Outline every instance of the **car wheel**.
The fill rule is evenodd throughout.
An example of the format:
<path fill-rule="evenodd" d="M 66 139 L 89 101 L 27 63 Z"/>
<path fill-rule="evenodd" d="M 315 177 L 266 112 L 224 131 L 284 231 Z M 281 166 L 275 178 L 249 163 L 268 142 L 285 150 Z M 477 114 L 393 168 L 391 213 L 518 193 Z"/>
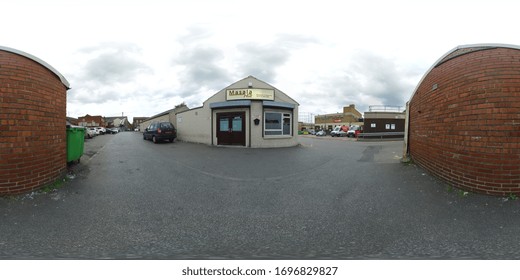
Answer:
<path fill-rule="evenodd" d="M 147 140 L 145 135 L 143 133 L 143 140 Z"/>
<path fill-rule="evenodd" d="M 175 139 L 176 138 L 173 138 L 169 139 L 171 143 L 173 143 Z"/>

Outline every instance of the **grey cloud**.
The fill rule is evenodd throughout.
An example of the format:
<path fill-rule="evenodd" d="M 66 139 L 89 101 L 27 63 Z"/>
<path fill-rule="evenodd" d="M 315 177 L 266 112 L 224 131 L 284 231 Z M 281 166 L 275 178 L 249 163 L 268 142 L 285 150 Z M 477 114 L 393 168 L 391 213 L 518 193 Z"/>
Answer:
<path fill-rule="evenodd" d="M 222 67 L 220 65 L 220 61 L 224 59 L 224 55 L 221 50 L 208 46 L 201 46 L 185 51 L 182 56 L 182 57 L 176 61 L 185 67 L 186 78 L 190 80 L 195 79 L 211 86 L 216 82 L 220 81 L 228 75 L 227 71 Z"/>
<path fill-rule="evenodd" d="M 112 102 L 118 100 L 118 95 L 115 91 L 109 90 L 95 89 L 91 87 L 81 87 L 77 89 L 71 89 L 68 95 L 70 100 L 69 101 L 74 103 L 85 104 L 98 104 L 106 102 Z"/>
<path fill-rule="evenodd" d="M 255 76 L 267 81 L 274 81 L 276 77 L 276 72 L 278 68 L 286 63 L 290 58 L 292 52 L 298 49 L 302 48 L 308 44 L 317 42 L 317 40 L 311 37 L 289 34 L 279 34 L 272 43 L 265 44 L 261 44 L 253 42 L 245 43 L 238 46 L 238 50 L 241 54 L 241 68 L 244 73 Z"/>
<path fill-rule="evenodd" d="M 97 55 L 86 63 L 84 70 L 86 80 L 98 81 L 100 83 L 108 83 L 127 82 L 131 81 L 140 73 L 146 73 L 151 72 L 151 69 L 145 64 L 137 59 L 140 54 L 139 50 L 133 45 L 128 45 L 127 49 L 123 46 L 109 47 L 111 46 L 105 47 L 99 49 L 89 50 L 89 53 L 94 53 Z"/>
<path fill-rule="evenodd" d="M 134 80 L 135 76 L 141 73 L 149 72 L 150 70 L 145 64 L 133 59 L 130 55 L 123 53 L 118 54 L 102 54 L 94 59 L 89 61 L 85 67 L 85 72 L 88 79 L 99 81 L 101 83 L 129 82 Z"/>
<path fill-rule="evenodd" d="M 77 74 L 72 77 L 74 86 L 69 94 L 71 101 L 83 103 L 101 103 L 108 102 L 130 97 L 136 94 L 135 92 L 122 91 L 118 90 L 119 86 L 124 85 L 137 85 L 130 87 L 138 89 L 138 75 L 152 73 L 152 69 L 139 59 L 141 56 L 141 49 L 134 44 L 114 43 L 102 43 L 95 46 L 80 49 L 78 53 L 78 57 L 86 57 L 84 63 L 79 70 Z"/>
<path fill-rule="evenodd" d="M 368 53 L 363 53 L 356 57 L 355 62 L 348 71 L 353 71 L 359 75 L 363 75 L 365 83 L 357 84 L 357 89 L 359 93 L 379 98 L 386 105 L 403 105 L 405 101 L 405 95 L 406 95 L 410 85 L 405 80 L 405 76 L 397 68 L 396 64 L 392 61 L 376 55 Z"/>
<path fill-rule="evenodd" d="M 252 75 L 267 81 L 273 81 L 276 76 L 276 69 L 287 62 L 290 54 L 287 50 L 271 45 L 264 46 L 253 43 L 239 45 L 239 51 L 242 53 L 241 66 L 242 71 L 248 75 Z"/>
<path fill-rule="evenodd" d="M 205 26 L 195 25 L 188 28 L 187 33 L 178 40 L 182 43 L 182 50 L 173 61 L 174 66 L 182 68 L 178 78 L 181 84 L 181 91 L 177 93 L 183 98 L 187 98 L 199 94 L 205 88 L 217 90 L 225 86 L 231 74 L 222 66 L 225 59 L 223 51 L 205 42 L 212 34 Z"/>
<path fill-rule="evenodd" d="M 399 68 L 395 61 L 369 52 L 359 52 L 352 60 L 353 62 L 344 68 L 340 77 L 331 82 L 329 88 L 333 93 L 334 98 L 345 100 L 345 104 L 350 103 L 356 104 L 359 109 L 368 110 L 368 106 L 373 105 L 380 105 L 403 106 L 406 102 L 409 95 L 415 85 L 411 84 L 409 80 L 411 70 L 405 71 Z M 378 100 L 379 104 L 369 104 L 367 100 Z"/>
<path fill-rule="evenodd" d="M 235 80 L 251 75 L 266 81 L 275 81 L 277 69 L 289 60 L 292 51 L 303 47 L 307 44 L 316 42 L 315 38 L 289 34 L 279 34 L 271 43 L 263 44 L 247 42 L 236 46 L 237 53 L 229 56 L 220 49 L 208 43 L 213 35 L 204 25 L 196 25 L 187 29 L 187 33 L 178 39 L 182 45 L 181 51 L 173 61 L 174 65 L 182 70 L 178 78 L 182 86 L 179 95 L 188 101 L 200 95 L 207 95 L 207 91 L 216 92 Z M 230 57 L 236 57 L 237 61 L 230 61 Z M 229 71 L 228 66 L 232 65 L 233 69 Z"/>
<path fill-rule="evenodd" d="M 355 104 L 357 109 L 362 112 L 367 111 L 370 105 L 379 105 L 404 106 L 415 86 L 410 78 L 422 75 L 421 69 L 409 68 L 400 68 L 394 60 L 374 54 L 370 52 L 362 51 L 353 56 L 351 61 L 346 63 L 337 74 L 331 77 L 316 77 L 315 82 L 319 83 L 319 92 L 304 91 L 299 100 L 300 104 L 304 104 L 316 108 L 323 108 L 322 113 L 334 113 L 329 110 L 339 110 L 344 106 L 351 104 Z"/>
<path fill-rule="evenodd" d="M 229 79 L 230 73 L 225 68 L 221 66 L 221 62 L 224 58 L 222 51 L 216 48 L 209 46 L 199 46 L 186 49 L 181 53 L 180 58 L 174 61 L 177 66 L 182 66 L 183 70 L 179 78 L 183 86 L 180 94 L 183 98 L 197 93 L 203 88 L 209 88 L 218 89 L 225 86 L 226 83 Z"/>

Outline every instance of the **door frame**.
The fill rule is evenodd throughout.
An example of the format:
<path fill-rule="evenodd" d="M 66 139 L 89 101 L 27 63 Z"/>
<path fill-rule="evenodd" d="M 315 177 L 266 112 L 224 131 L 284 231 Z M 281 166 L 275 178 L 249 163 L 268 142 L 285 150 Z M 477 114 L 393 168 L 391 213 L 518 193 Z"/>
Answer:
<path fill-rule="evenodd" d="M 234 146 L 247 146 L 247 131 L 248 133 L 247 116 L 246 111 L 242 110 L 238 111 L 232 110 L 227 111 L 222 111 L 214 112 L 215 120 L 214 124 L 215 129 L 216 143 L 217 145 Z M 229 123 L 228 123 L 230 131 L 229 138 L 230 136 L 230 143 L 224 143 L 219 140 L 219 134 L 221 134 L 220 127 L 220 119 L 223 117 L 229 117 Z M 242 124 L 241 122 L 242 129 L 240 133 L 233 134 L 232 128 L 233 122 L 233 118 L 239 116 L 242 118 Z M 221 140 L 224 137 L 220 137 Z"/>

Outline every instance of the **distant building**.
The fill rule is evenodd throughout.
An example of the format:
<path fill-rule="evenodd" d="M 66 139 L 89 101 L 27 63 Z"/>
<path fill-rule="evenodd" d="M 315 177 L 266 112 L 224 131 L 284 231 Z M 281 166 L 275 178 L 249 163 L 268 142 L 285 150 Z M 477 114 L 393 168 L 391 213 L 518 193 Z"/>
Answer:
<path fill-rule="evenodd" d="M 359 125 L 363 124 L 361 120 L 363 116 L 360 112 L 356 109 L 354 104 L 352 104 L 347 107 L 343 107 L 343 113 L 328 114 L 320 115 L 315 115 L 315 123 L 316 129 L 332 130 L 334 127 L 343 125 L 348 126 L 355 125 Z"/>
<path fill-rule="evenodd" d="M 404 138 L 406 112 L 404 111 L 405 107 L 397 106 L 369 106 L 369 111 L 364 113 L 364 117 L 363 134 L 360 135 L 361 138 L 374 138 L 378 139 L 387 138 Z"/>
<path fill-rule="evenodd" d="M 132 124 L 134 129 L 139 129 L 137 130 L 142 131 L 145 129 L 140 125 L 149 117 L 135 117 L 133 118 L 133 122 Z"/>
<path fill-rule="evenodd" d="M 163 112 L 155 115 L 151 117 L 140 121 L 140 131 L 143 131 L 151 124 L 155 122 L 169 122 L 177 126 L 177 120 L 176 113 L 184 112 L 185 111 L 189 110 L 189 108 L 183 103 L 178 105 L 177 105 L 172 109 Z"/>
<path fill-rule="evenodd" d="M 98 115 L 99 116 L 92 116 L 87 114 L 87 115 L 78 118 L 78 124 L 79 126 L 90 127 L 106 127 L 106 125 L 105 121 L 103 117 Z"/>
<path fill-rule="evenodd" d="M 67 124 L 74 125 L 78 125 L 78 119 L 76 118 L 70 117 L 66 117 L 67 123 Z"/>
<path fill-rule="evenodd" d="M 302 122 L 298 122 L 298 129 L 299 133 L 307 134 L 312 131 L 315 130 L 315 124 L 313 123 Z"/>
<path fill-rule="evenodd" d="M 286 147 L 298 145 L 298 103 L 286 94 L 273 86 L 252 76 L 249 76 L 230 85 L 216 93 L 204 102 L 202 107 L 196 108 L 177 114 L 178 140 L 217 146 L 226 145 L 232 145 L 255 148 Z"/>
<path fill-rule="evenodd" d="M 132 126 L 128 120 L 128 117 L 124 116 L 119 116 L 117 117 L 106 117 L 104 118 L 106 125 L 106 127 L 111 128 L 113 127 L 122 129 L 123 130 L 129 130 L 133 127 Z"/>

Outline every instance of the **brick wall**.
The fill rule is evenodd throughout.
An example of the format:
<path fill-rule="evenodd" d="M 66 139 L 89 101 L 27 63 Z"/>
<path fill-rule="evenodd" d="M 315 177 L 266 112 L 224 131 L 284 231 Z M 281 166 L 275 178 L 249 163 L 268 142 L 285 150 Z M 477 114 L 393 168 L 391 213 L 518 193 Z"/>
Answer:
<path fill-rule="evenodd" d="M 55 181 L 66 169 L 66 88 L 57 76 L 47 68 L 36 62 L 23 56 L 0 50 L 0 195 L 24 193 L 33 190 Z"/>
<path fill-rule="evenodd" d="M 497 195 L 520 194 L 520 50 L 502 47 L 470 52 L 446 61 L 431 70 L 418 87 L 410 102 L 409 135 L 409 152 L 414 161 L 453 186 L 476 192 Z"/>

